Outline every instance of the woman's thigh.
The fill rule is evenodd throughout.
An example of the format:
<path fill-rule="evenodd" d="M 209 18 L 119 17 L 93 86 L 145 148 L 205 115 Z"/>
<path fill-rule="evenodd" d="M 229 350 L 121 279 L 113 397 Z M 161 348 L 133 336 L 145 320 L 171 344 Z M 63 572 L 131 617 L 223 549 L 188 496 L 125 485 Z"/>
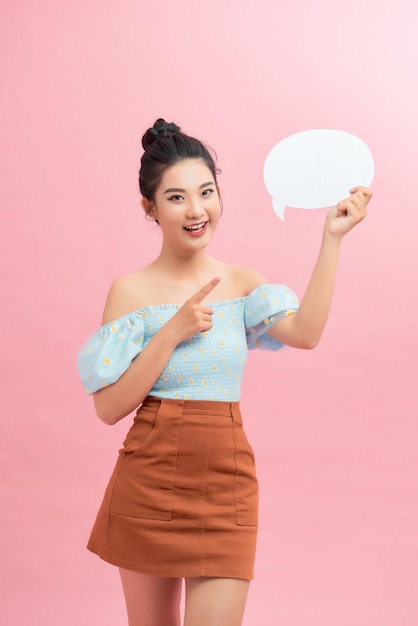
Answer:
<path fill-rule="evenodd" d="M 240 626 L 242 622 L 250 581 L 241 579 L 221 578 L 187 578 L 186 583 L 185 615 L 184 626 Z"/>
<path fill-rule="evenodd" d="M 180 626 L 180 604 L 182 580 L 178 578 L 165 578 L 143 574 L 129 570 L 119 568 L 127 609 L 129 626 L 173 626 Z"/>

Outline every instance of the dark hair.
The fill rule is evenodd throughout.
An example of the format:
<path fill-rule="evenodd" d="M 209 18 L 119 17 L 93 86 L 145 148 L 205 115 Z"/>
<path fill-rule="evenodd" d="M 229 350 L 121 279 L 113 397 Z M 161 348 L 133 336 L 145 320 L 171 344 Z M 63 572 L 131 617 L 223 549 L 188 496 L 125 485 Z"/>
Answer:
<path fill-rule="evenodd" d="M 160 117 L 145 133 L 142 139 L 142 144 L 144 152 L 141 158 L 141 166 L 139 172 L 139 185 L 142 196 L 153 202 L 155 192 L 166 169 L 181 160 L 195 158 L 203 159 L 213 175 L 216 184 L 219 171 L 209 150 L 200 140 L 184 134 L 175 123 L 168 123 Z"/>

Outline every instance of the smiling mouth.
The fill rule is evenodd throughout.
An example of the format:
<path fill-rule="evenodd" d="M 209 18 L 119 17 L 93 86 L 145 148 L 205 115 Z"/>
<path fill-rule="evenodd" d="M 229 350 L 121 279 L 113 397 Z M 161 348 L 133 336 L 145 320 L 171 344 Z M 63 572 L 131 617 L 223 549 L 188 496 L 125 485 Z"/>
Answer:
<path fill-rule="evenodd" d="M 185 230 L 189 232 L 198 232 L 202 231 L 205 227 L 207 223 L 208 222 L 201 222 L 201 223 L 188 226 L 184 227 Z"/>

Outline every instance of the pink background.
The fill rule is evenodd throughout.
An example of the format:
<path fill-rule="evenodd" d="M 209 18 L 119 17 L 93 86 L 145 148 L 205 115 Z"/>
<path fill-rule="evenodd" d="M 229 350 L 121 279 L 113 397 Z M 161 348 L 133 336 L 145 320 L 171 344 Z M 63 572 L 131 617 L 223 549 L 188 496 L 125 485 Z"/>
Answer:
<path fill-rule="evenodd" d="M 272 146 L 287 135 L 309 128 L 337 128 L 357 135 L 370 146 L 376 162 L 375 194 L 368 218 L 344 243 L 332 312 L 323 340 L 317 350 L 251 354 L 242 401 L 247 430 L 257 456 L 262 499 L 259 550 L 244 625 L 281 624 L 288 626 L 414 626 L 418 623 L 417 454 L 417 200 L 417 7 L 415 0 L 333 0 L 170 2 L 75 0 L 1 1 L 1 133 L 0 139 L 2 298 L 1 541 L 1 587 L 4 625 L 123 625 L 125 612 L 117 571 L 86 551 L 84 546 L 129 420 L 108 429 L 95 417 L 91 401 L 85 397 L 75 369 L 76 352 L 88 334 L 98 326 L 107 289 L 115 277 L 149 262 L 159 250 L 160 233 L 142 216 L 136 182 L 142 132 L 160 115 L 177 122 L 188 132 L 208 141 L 218 152 L 225 210 L 211 251 L 225 260 L 256 266 L 272 282 L 286 282 L 302 295 L 317 253 L 325 211 L 286 210 L 284 223 L 274 215 L 262 175 L 264 160 Z"/>

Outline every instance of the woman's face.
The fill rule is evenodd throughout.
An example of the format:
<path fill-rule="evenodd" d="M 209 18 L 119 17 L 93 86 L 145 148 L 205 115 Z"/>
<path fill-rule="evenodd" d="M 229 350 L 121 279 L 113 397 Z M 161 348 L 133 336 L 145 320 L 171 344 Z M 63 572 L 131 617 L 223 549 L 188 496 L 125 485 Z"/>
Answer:
<path fill-rule="evenodd" d="M 221 211 L 219 193 L 211 171 L 203 160 L 199 158 L 192 158 L 182 160 L 170 167 L 165 171 L 155 195 L 154 202 L 144 201 L 144 208 L 149 216 L 158 221 L 163 233 L 165 244 L 183 247 L 201 248 L 208 244 L 218 223 Z"/>

